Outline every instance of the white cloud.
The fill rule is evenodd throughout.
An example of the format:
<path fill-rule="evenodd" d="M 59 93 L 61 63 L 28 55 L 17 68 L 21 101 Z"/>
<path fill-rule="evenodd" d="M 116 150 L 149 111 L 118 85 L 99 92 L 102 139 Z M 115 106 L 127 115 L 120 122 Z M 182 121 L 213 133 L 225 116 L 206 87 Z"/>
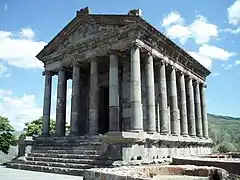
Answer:
<path fill-rule="evenodd" d="M 185 21 L 181 18 L 181 16 L 178 12 L 174 11 L 170 12 L 167 16 L 164 17 L 162 25 L 164 27 L 169 26 L 169 25 L 177 23 L 177 24 L 181 24 Z"/>
<path fill-rule="evenodd" d="M 0 115 L 8 118 L 13 126 L 18 130 L 22 130 L 24 126 L 24 123 L 38 118 L 43 115 L 42 114 L 42 108 L 37 104 L 35 99 L 35 95 L 28 95 L 24 94 L 22 97 L 13 96 L 11 91 L 2 89 L 1 88 L 0 92 L 3 96 L 0 95 Z"/>
<path fill-rule="evenodd" d="M 235 29 L 227 28 L 226 29 L 222 29 L 221 32 L 228 32 L 232 34 L 236 35 L 240 33 L 240 28 Z"/>
<path fill-rule="evenodd" d="M 12 95 L 12 91 L 8 90 L 0 89 L 0 97 L 11 95 Z"/>
<path fill-rule="evenodd" d="M 189 27 L 191 33 L 193 38 L 195 39 L 196 44 L 200 44 L 209 42 L 210 38 L 213 37 L 217 37 L 218 35 L 218 29 L 216 25 L 208 23 L 206 18 L 204 16 L 198 15 L 197 14 L 196 19 Z"/>
<path fill-rule="evenodd" d="M 199 48 L 199 53 L 203 55 L 207 56 L 214 59 L 224 60 L 228 60 L 231 57 L 237 54 L 233 52 L 229 52 L 223 49 L 218 47 L 205 44 L 203 45 Z"/>
<path fill-rule="evenodd" d="M 194 58 L 200 63 L 208 69 L 211 69 L 212 65 L 212 61 L 215 60 L 227 60 L 231 57 L 237 54 L 236 53 L 230 52 L 229 52 L 221 48 L 214 46 L 212 46 L 205 44 L 200 47 L 199 48 L 198 52 L 189 52 L 190 55 Z M 224 64 L 222 66 L 224 69 L 226 65 Z M 229 68 L 229 67 L 230 66 L 226 67 Z"/>
<path fill-rule="evenodd" d="M 181 44 L 185 44 L 185 43 L 190 36 L 191 36 L 191 33 L 187 27 L 180 25 L 174 25 L 172 26 L 167 30 L 166 35 L 171 38 L 174 39 L 180 38 L 179 39 L 179 40 Z"/>
<path fill-rule="evenodd" d="M 209 42 L 210 38 L 219 36 L 218 35 L 218 28 L 215 24 L 208 23 L 207 18 L 201 15 L 197 15 L 196 18 L 192 24 L 186 25 L 185 26 L 184 21 L 180 14 L 176 12 L 171 12 L 163 19 L 163 23 L 162 26 L 165 27 L 166 35 L 170 38 L 175 39 L 179 39 L 179 40 L 181 44 L 185 44 L 186 41 L 191 38 L 194 39 L 196 44 L 201 44 Z"/>
<path fill-rule="evenodd" d="M 228 70 L 232 68 L 234 66 L 231 64 L 227 64 L 229 65 L 224 66 L 224 70 Z"/>
<path fill-rule="evenodd" d="M 228 13 L 228 18 L 229 24 L 233 25 L 237 26 L 236 25 L 240 24 L 240 0 L 237 0 L 227 9 Z"/>
<path fill-rule="evenodd" d="M 10 77 L 10 73 L 8 68 L 2 64 L 0 62 L 0 78 L 4 78 L 7 77 L 5 78 Z"/>
<path fill-rule="evenodd" d="M 240 65 L 240 60 L 236 60 L 238 61 L 235 61 L 235 65 Z"/>
<path fill-rule="evenodd" d="M 0 32 L 0 40 L 1 40 L 8 37 L 12 35 L 12 33 L 11 32 L 1 31 Z"/>
<path fill-rule="evenodd" d="M 24 39 L 26 38 L 27 39 L 32 39 L 35 35 L 35 33 L 32 29 L 28 28 L 22 28 L 19 34 L 20 37 Z"/>
<path fill-rule="evenodd" d="M 4 61 L 10 65 L 15 66 L 21 68 L 42 68 L 44 64 L 35 57 L 40 50 L 46 45 L 46 43 L 42 41 L 35 41 L 32 39 L 35 35 L 34 31 L 28 28 L 29 29 L 23 29 L 18 33 L 14 33 L 6 31 L 0 31 L 0 60 Z"/>
<path fill-rule="evenodd" d="M 212 65 L 212 59 L 207 56 L 203 55 L 198 52 L 189 52 L 189 54 L 201 64 L 208 69 L 211 69 Z"/>
<path fill-rule="evenodd" d="M 4 10 L 5 12 L 8 11 L 8 4 L 4 4 Z"/>
<path fill-rule="evenodd" d="M 212 75 L 213 77 L 218 76 L 221 74 L 219 73 L 215 72 L 217 73 L 213 73 Z"/>

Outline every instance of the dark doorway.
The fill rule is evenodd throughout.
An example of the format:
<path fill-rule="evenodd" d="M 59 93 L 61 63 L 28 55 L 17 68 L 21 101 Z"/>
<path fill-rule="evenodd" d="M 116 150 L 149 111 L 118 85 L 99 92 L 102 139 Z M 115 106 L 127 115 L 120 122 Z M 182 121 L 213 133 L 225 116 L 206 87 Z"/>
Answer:
<path fill-rule="evenodd" d="M 107 133 L 109 128 L 109 88 L 107 87 L 100 87 L 100 91 L 99 106 L 99 133 L 102 134 Z"/>

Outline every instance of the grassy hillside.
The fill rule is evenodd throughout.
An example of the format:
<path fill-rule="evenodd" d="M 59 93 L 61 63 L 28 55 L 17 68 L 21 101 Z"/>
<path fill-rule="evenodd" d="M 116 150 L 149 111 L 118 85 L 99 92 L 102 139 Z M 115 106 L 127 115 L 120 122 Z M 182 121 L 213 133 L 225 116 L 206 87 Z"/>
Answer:
<path fill-rule="evenodd" d="M 209 134 L 211 138 L 216 144 L 215 148 L 214 146 L 214 151 L 216 152 L 218 151 L 220 146 L 224 147 L 225 151 L 240 151 L 240 118 L 236 118 L 227 116 L 223 116 L 211 114 L 208 114 L 209 128 Z"/>

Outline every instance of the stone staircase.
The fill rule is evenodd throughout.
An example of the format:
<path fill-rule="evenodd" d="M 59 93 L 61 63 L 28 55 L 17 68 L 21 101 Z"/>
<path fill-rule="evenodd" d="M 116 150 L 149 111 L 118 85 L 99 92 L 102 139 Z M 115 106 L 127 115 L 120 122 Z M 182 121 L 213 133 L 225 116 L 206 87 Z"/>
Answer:
<path fill-rule="evenodd" d="M 23 162 L 15 161 L 8 163 L 7 167 L 26 170 L 46 172 L 73 175 L 83 175 L 84 169 L 94 168 L 101 167 L 107 167 L 111 166 L 112 162 L 107 159 L 106 150 L 106 146 L 100 138 L 73 137 L 55 138 L 46 138 L 40 137 L 35 140 L 32 148 L 31 153 L 28 153 Z"/>

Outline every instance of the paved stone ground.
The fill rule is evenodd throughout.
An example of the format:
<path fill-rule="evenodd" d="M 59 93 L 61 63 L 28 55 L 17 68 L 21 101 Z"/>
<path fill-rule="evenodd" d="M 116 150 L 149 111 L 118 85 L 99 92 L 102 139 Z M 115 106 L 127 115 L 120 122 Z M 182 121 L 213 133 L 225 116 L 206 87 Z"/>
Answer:
<path fill-rule="evenodd" d="M 39 172 L 20 170 L 13 169 L 2 167 L 4 166 L 0 166 L 0 179 L 9 180 L 83 180 L 83 178 L 78 176 L 58 175 L 60 174 L 46 173 Z"/>

